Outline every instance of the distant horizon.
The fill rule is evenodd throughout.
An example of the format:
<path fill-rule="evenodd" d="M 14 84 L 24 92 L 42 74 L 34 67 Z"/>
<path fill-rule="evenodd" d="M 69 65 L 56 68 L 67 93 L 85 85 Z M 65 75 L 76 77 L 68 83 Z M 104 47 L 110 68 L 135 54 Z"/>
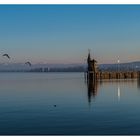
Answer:
<path fill-rule="evenodd" d="M 56 66 L 54 65 L 58 66 L 61 65 L 59 66 L 64 65 L 70 65 L 68 66 L 72 65 L 76 66 L 77 65 L 87 65 L 87 63 L 43 63 L 40 62 L 36 63 L 32 63 L 32 65 L 52 65 Z M 4 62 L 0 62 L 0 65 L 11 65 L 16 64 L 25 65 L 26 66 L 24 62 L 6 62 L 6 63 Z M 123 62 L 118 63 L 120 64 L 131 63 L 140 63 L 140 59 L 138 62 L 138 60 L 137 61 L 133 61 Z M 99 63 L 97 62 L 98 65 L 102 65 L 103 64 L 104 65 L 105 64 L 109 65 L 108 64 L 118 64 L 117 61 L 115 62 L 117 63 L 113 62 L 115 63 Z"/>
<path fill-rule="evenodd" d="M 8 63 L 9 61 L 1 56 L 4 53 L 8 53 L 11 57 L 11 61 L 16 63 L 30 61 L 33 63 L 50 63 L 57 64 L 86 63 L 86 59 L 88 54 L 88 49 L 90 49 L 92 58 L 94 57 L 98 62 L 100 64 L 108 64 L 117 62 L 117 57 L 120 56 L 120 62 L 123 63 L 135 61 L 139 61 L 140 59 L 139 52 L 140 54 L 140 38 L 139 40 L 140 32 L 140 20 L 139 16 L 140 14 L 140 5 L 96 5 L 91 5 L 0 5 L 0 16 L 1 20 L 0 25 L 1 32 L 0 33 L 0 63 Z"/>

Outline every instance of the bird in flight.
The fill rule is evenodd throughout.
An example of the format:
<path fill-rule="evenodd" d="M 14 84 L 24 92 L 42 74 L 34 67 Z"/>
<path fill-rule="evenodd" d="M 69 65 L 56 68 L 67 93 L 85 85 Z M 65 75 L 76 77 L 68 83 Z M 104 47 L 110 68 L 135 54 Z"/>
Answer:
<path fill-rule="evenodd" d="M 10 59 L 10 56 L 7 54 L 3 54 L 3 56 L 8 57 L 6 58 Z"/>
<path fill-rule="evenodd" d="M 26 64 L 30 66 L 32 65 L 29 61 L 24 64 Z"/>

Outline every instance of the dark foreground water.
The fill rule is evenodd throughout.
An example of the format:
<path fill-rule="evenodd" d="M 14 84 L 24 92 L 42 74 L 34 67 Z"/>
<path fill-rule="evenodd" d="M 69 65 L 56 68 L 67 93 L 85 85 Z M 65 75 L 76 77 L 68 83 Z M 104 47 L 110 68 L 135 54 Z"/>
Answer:
<path fill-rule="evenodd" d="M 48 74 L 38 73 L 0 73 L 0 135 L 140 135 L 140 82 L 136 80 L 125 80 L 101 81 L 87 84 L 84 79 L 83 73 L 52 73 Z"/>

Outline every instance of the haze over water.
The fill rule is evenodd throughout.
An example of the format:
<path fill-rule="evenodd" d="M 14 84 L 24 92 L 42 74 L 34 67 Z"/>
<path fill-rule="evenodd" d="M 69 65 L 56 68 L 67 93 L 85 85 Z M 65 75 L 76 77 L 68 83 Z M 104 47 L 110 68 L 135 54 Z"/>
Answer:
<path fill-rule="evenodd" d="M 124 80 L 100 81 L 95 83 L 88 86 L 84 78 L 84 73 L 0 73 L 0 135 L 68 135 L 91 135 L 128 134 L 140 134 L 140 86 L 139 81 L 135 80 Z"/>

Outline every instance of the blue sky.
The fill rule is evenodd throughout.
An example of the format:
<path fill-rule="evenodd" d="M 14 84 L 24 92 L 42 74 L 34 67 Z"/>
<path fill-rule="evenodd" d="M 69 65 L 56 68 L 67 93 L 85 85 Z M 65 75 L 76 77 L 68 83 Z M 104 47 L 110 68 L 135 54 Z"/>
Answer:
<path fill-rule="evenodd" d="M 136 61 L 140 61 L 140 5 L 0 5 L 0 53 L 10 53 L 13 62 L 24 62 L 28 60 L 34 63 L 84 63 L 87 55 L 88 49 L 90 49 L 92 55 L 97 59 L 99 63 L 117 63 L 117 57 L 120 56 L 120 62 Z"/>

